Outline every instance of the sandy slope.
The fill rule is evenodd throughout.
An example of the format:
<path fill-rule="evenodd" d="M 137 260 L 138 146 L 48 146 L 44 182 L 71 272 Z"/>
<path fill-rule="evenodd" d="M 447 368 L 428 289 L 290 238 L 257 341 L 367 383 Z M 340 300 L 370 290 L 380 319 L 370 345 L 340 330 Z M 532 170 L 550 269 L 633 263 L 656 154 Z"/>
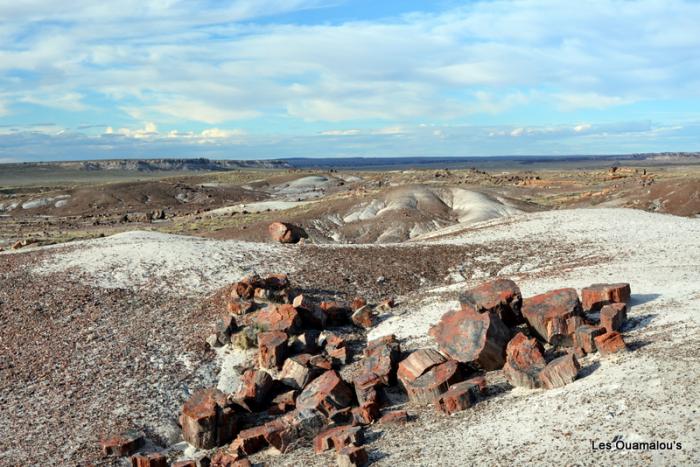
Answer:
<path fill-rule="evenodd" d="M 500 274 L 517 279 L 525 296 L 564 286 L 580 287 L 599 281 L 629 281 L 633 288 L 633 306 L 624 336 L 634 351 L 605 361 L 594 355 L 583 361 L 582 379 L 564 388 L 550 391 L 511 390 L 497 371 L 489 376 L 492 397 L 453 417 L 438 416 L 432 409 L 408 408 L 420 416 L 406 427 L 371 428 L 369 450 L 376 465 L 452 465 L 491 464 L 561 465 L 609 463 L 628 465 L 652 464 L 689 465 L 698 459 L 698 437 L 700 422 L 698 411 L 700 369 L 700 220 L 622 209 L 556 211 L 519 215 L 468 226 L 454 226 L 413 241 L 416 248 L 432 243 L 463 248 L 488 246 L 489 261 L 501 264 Z M 44 249 L 48 257 L 32 268 L 36 277 L 68 271 L 79 272 L 75 280 L 102 287 L 164 288 L 171 294 L 191 296 L 212 290 L 254 269 L 262 272 L 284 270 L 294 273 L 297 257 L 304 249 L 230 241 L 225 242 L 138 232 L 74 244 L 71 248 Z M 455 292 L 467 284 L 462 283 L 436 288 L 418 288 L 404 296 L 395 313 L 371 332 L 371 337 L 396 332 L 406 349 L 431 344 L 426 337 L 427 328 L 454 304 Z M 628 441 L 680 441 L 684 449 L 668 452 L 593 452 L 589 440 L 608 441 L 618 434 Z M 258 459 L 272 465 L 329 465 L 333 459 L 328 455 L 316 456 L 304 449 L 282 457 L 260 455 Z M 520 259 L 513 264 L 513 249 L 525 249 L 532 245 L 548 245 L 541 255 L 533 252 L 531 261 Z"/>

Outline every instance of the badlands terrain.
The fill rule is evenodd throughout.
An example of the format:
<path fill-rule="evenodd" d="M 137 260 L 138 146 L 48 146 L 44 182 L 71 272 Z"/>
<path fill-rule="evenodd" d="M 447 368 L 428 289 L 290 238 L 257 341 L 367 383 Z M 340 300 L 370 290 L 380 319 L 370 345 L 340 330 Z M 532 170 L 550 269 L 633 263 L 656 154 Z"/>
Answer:
<path fill-rule="evenodd" d="M 100 453 L 100 438 L 131 428 L 144 432 L 150 450 L 163 450 L 172 459 L 187 459 L 194 451 L 183 442 L 177 420 L 183 403 L 199 388 L 216 387 L 227 393 L 237 390 L 241 369 L 256 353 L 229 346 L 212 350 L 205 342 L 225 308 L 222 297 L 227 286 L 249 274 L 285 273 L 298 290 L 319 300 L 348 301 L 359 295 L 374 303 L 393 297 L 397 306 L 382 311 L 373 327 L 359 331 L 349 324 L 336 332 L 364 340 L 395 334 L 404 352 L 436 346 L 428 331 L 447 311 L 459 308 L 459 292 L 496 276 L 516 281 L 525 297 L 564 287 L 580 289 L 596 282 L 629 282 L 633 294 L 622 333 L 629 351 L 603 357 L 598 352 L 583 357 L 577 379 L 564 387 L 546 390 L 511 387 L 500 370 L 486 373 L 487 391 L 471 408 L 448 416 L 394 394 L 387 409 L 407 410 L 411 418 L 405 425 L 369 425 L 364 436 L 371 465 L 694 465 L 700 457 L 700 418 L 696 402 L 700 397 L 700 177 L 697 165 L 656 165 L 650 166 L 562 166 L 490 170 L 477 168 L 367 171 L 254 167 L 214 173 L 125 173 L 108 179 L 79 173 L 69 180 L 32 182 L 4 180 L 0 192 L 0 316 L 0 419 L 0 465 L 121 465 Z M 281 455 L 270 448 L 250 456 L 255 465 L 334 465 L 335 455 L 303 447 Z M 681 450 L 593 450 L 592 445 L 619 437 L 629 442 L 681 442 Z M 303 243 L 286 245 L 270 240 L 267 225 L 279 220 L 303 226 L 309 237 Z"/>

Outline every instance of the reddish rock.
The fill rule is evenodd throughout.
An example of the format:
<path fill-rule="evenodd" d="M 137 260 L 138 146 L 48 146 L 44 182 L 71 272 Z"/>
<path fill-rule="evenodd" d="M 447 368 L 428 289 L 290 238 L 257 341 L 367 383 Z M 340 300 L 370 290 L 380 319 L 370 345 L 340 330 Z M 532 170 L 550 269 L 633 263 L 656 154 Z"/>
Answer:
<path fill-rule="evenodd" d="M 546 338 L 548 342 L 555 346 L 566 346 L 568 347 L 572 345 L 572 338 L 568 330 L 567 320 L 559 317 L 554 317 L 547 322 L 546 327 L 547 331 Z"/>
<path fill-rule="evenodd" d="M 252 274 L 245 277 L 233 286 L 231 293 L 231 298 L 234 299 L 253 300 L 256 288 L 264 287 L 264 281 L 256 274 Z"/>
<path fill-rule="evenodd" d="M 351 308 L 345 304 L 338 302 L 331 302 L 325 301 L 320 303 L 320 307 L 325 313 L 327 317 L 327 325 L 337 326 L 347 324 L 350 320 L 352 312 Z"/>
<path fill-rule="evenodd" d="M 173 467 L 197 467 L 197 465 L 196 461 L 192 460 L 185 460 L 183 461 L 179 461 L 175 462 L 170 466 Z"/>
<path fill-rule="evenodd" d="M 151 453 L 149 454 L 141 454 L 135 455 L 131 457 L 131 463 L 132 467 L 168 467 L 167 457 L 160 453 Z"/>
<path fill-rule="evenodd" d="M 199 449 L 209 449 L 226 444 L 233 438 L 237 429 L 236 424 L 236 419 L 233 409 L 229 407 L 225 395 L 217 389 L 211 388 L 197 391 L 183 405 L 180 421 L 182 428 L 183 438 L 190 444 Z"/>
<path fill-rule="evenodd" d="M 268 411 L 272 411 L 278 414 L 282 414 L 290 411 L 294 409 L 296 405 L 296 399 L 298 395 L 298 391 L 294 390 L 290 390 L 277 395 L 272 401 L 273 406 Z"/>
<path fill-rule="evenodd" d="M 281 331 L 290 334 L 295 334 L 301 330 L 302 325 L 302 321 L 297 311 L 292 305 L 286 304 L 280 305 L 271 305 L 260 311 L 256 315 L 254 319 L 256 324 L 265 331 Z"/>
<path fill-rule="evenodd" d="M 243 374 L 240 388 L 232 397 L 233 401 L 238 405 L 251 412 L 258 408 L 263 407 L 268 398 L 274 382 L 271 376 L 266 372 L 262 370 L 252 369 L 248 369 Z"/>
<path fill-rule="evenodd" d="M 315 355 L 309 360 L 309 364 L 313 367 L 318 368 L 324 370 L 328 370 L 332 369 L 332 364 L 329 358 L 323 355 Z"/>
<path fill-rule="evenodd" d="M 476 401 L 480 392 L 479 386 L 468 381 L 464 381 L 453 385 L 444 393 L 435 400 L 435 405 L 437 410 L 448 415 L 465 410 L 473 405 Z"/>
<path fill-rule="evenodd" d="M 381 340 L 379 340 L 373 343 L 365 349 L 362 364 L 363 372 L 368 373 L 373 373 L 379 377 L 382 384 L 386 385 L 390 385 L 395 382 L 398 363 L 401 356 L 400 345 L 393 335 Z"/>
<path fill-rule="evenodd" d="M 291 285 L 287 274 L 281 273 L 279 274 L 271 274 L 267 276 L 264 280 L 265 288 L 273 290 L 282 290 L 287 288 Z"/>
<path fill-rule="evenodd" d="M 459 300 L 463 308 L 473 309 L 480 313 L 492 312 L 498 315 L 506 326 L 512 327 L 524 322 L 521 311 L 522 301 L 522 296 L 520 290 L 516 284 L 511 280 L 500 278 L 483 283 L 476 287 L 467 290 L 459 296 Z"/>
<path fill-rule="evenodd" d="M 503 368 L 505 377 L 511 385 L 518 387 L 535 388 L 540 387 L 541 382 L 539 378 L 539 373 L 545 368 L 545 360 L 543 356 L 543 349 L 540 343 L 534 338 L 529 339 L 522 333 L 518 333 L 508 344 L 506 351 L 507 357 L 506 362 Z"/>
<path fill-rule="evenodd" d="M 217 340 L 223 345 L 229 344 L 231 339 L 231 335 L 237 331 L 238 329 L 235 318 L 231 315 L 228 315 L 218 319 L 216 323 L 216 332 Z"/>
<path fill-rule="evenodd" d="M 296 410 L 285 415 L 266 424 L 266 441 L 272 446 L 283 453 L 289 452 L 302 441 L 314 439 L 313 438 L 324 429 L 326 421 L 325 417 L 317 411 L 306 409 L 304 410 Z"/>
<path fill-rule="evenodd" d="M 241 431 L 233 444 L 245 454 L 247 455 L 251 455 L 267 447 L 268 443 L 266 439 L 266 436 L 272 428 L 267 425 L 262 425 L 243 430 Z"/>
<path fill-rule="evenodd" d="M 433 367 L 446 361 L 446 358 L 436 350 L 427 348 L 429 349 L 420 349 L 413 352 L 406 358 L 399 363 L 397 374 L 398 378 L 403 382 L 411 382 Z"/>
<path fill-rule="evenodd" d="M 326 430 L 322 432 L 314 438 L 313 444 L 315 453 L 319 454 L 331 449 L 338 451 L 347 446 L 354 445 L 361 445 L 364 441 L 362 428 L 358 426 L 337 426 Z"/>
<path fill-rule="evenodd" d="M 348 386 L 339 376 L 335 371 L 329 370 L 324 373 L 307 385 L 298 397 L 296 402 L 298 410 L 311 409 L 317 410 L 327 416 L 329 416 L 337 410 L 350 406 L 353 400 L 352 391 Z"/>
<path fill-rule="evenodd" d="M 376 315 L 372 309 L 368 304 L 363 307 L 359 308 L 352 313 L 351 317 L 351 321 L 357 326 L 362 328 L 367 329 L 373 326 L 375 322 Z"/>
<path fill-rule="evenodd" d="M 337 452 L 336 460 L 338 467 L 359 467 L 368 465 L 369 461 L 367 453 L 363 447 L 353 446 L 348 446 Z"/>
<path fill-rule="evenodd" d="M 352 300 L 351 305 L 351 309 L 353 312 L 367 305 L 367 301 L 362 297 L 356 297 Z"/>
<path fill-rule="evenodd" d="M 602 307 L 600 311 L 600 325 L 605 328 L 609 332 L 616 331 L 620 331 L 624 322 L 625 322 L 627 314 L 627 305 L 624 303 L 612 303 Z"/>
<path fill-rule="evenodd" d="M 121 457 L 130 455 L 137 451 L 144 443 L 143 433 L 135 430 L 130 430 L 115 436 L 111 436 L 100 440 L 100 447 L 103 453 L 108 456 Z"/>
<path fill-rule="evenodd" d="M 464 381 L 466 383 L 470 383 L 474 385 L 478 388 L 478 392 L 482 394 L 486 392 L 487 386 L 486 378 L 484 376 L 478 375 L 480 376 L 475 376 Z"/>
<path fill-rule="evenodd" d="M 378 423 L 381 424 L 402 424 L 406 423 L 409 419 L 407 411 L 403 410 L 395 410 L 393 411 L 389 411 L 384 414 L 379 418 Z"/>
<path fill-rule="evenodd" d="M 543 386 L 547 389 L 551 389 L 561 387 L 574 381 L 578 373 L 580 366 L 576 358 L 573 354 L 567 354 L 549 362 L 544 369 L 540 372 L 539 376 Z"/>
<path fill-rule="evenodd" d="M 445 313 L 439 323 L 432 327 L 429 333 L 436 341 L 441 351 L 450 357 L 461 362 L 476 364 L 488 371 L 502 368 L 505 361 L 505 349 L 510 337 L 510 330 L 503 323 L 496 313 L 480 313 L 466 307 L 460 310 L 455 310 Z"/>
<path fill-rule="evenodd" d="M 364 371 L 355 377 L 353 383 L 358 401 L 360 405 L 369 402 L 378 402 L 378 397 L 377 388 L 383 384 L 382 378 L 376 374 L 370 371 Z"/>
<path fill-rule="evenodd" d="M 577 328 L 587 324 L 581 316 L 576 315 L 571 317 L 567 319 L 566 324 L 567 322 L 567 332 L 569 335 L 573 335 Z"/>
<path fill-rule="evenodd" d="M 292 305 L 300 315 L 305 325 L 321 329 L 325 328 L 327 323 L 327 317 L 326 313 L 322 308 L 311 301 L 307 296 L 300 294 L 294 298 Z"/>
<path fill-rule="evenodd" d="M 374 422 L 380 415 L 378 403 L 374 402 L 367 402 L 362 404 L 358 407 L 356 407 L 351 410 L 352 418 L 352 425 L 368 425 Z"/>
<path fill-rule="evenodd" d="M 260 367 L 269 369 L 276 368 L 281 368 L 287 356 L 287 334 L 280 331 L 272 331 L 258 334 L 257 338 L 258 342 L 258 359 Z"/>
<path fill-rule="evenodd" d="M 232 453 L 230 447 L 226 450 L 219 450 L 212 456 L 211 461 L 209 465 L 212 467 L 248 467 L 251 465 L 248 459 L 242 458 L 242 454 L 237 454 Z M 201 466 L 205 465 L 202 461 Z"/>
<path fill-rule="evenodd" d="M 631 295 L 630 285 L 627 283 L 618 283 L 614 284 L 594 284 L 581 290 L 582 294 L 583 310 L 588 311 L 598 311 L 605 305 L 611 303 L 629 303 Z"/>
<path fill-rule="evenodd" d="M 270 236 L 274 241 L 287 244 L 294 243 L 298 243 L 303 238 L 308 238 L 308 235 L 304 229 L 293 224 L 281 222 L 275 222 L 269 225 L 268 229 Z"/>
<path fill-rule="evenodd" d="M 621 334 L 618 332 L 615 331 L 611 332 L 607 332 L 594 338 L 595 344 L 597 349 L 603 356 L 626 350 L 626 345 Z"/>
<path fill-rule="evenodd" d="M 349 350 L 345 347 L 333 349 L 327 351 L 328 355 L 330 358 L 332 363 L 336 366 L 341 366 L 347 364 L 349 357 Z"/>
<path fill-rule="evenodd" d="M 380 311 L 387 311 L 396 306 L 394 298 L 388 298 L 383 300 L 377 305 L 376 309 Z"/>
<path fill-rule="evenodd" d="M 574 347 L 579 348 L 586 353 L 593 353 L 596 349 L 594 338 L 603 334 L 606 332 L 604 328 L 598 326 L 584 325 L 577 328 L 574 334 Z"/>
<path fill-rule="evenodd" d="M 561 327 L 561 320 L 565 322 L 573 316 L 581 315 L 581 305 L 576 290 L 571 288 L 565 288 L 552 291 L 532 297 L 526 298 L 523 302 L 522 311 L 523 315 L 531 327 L 542 340 L 549 342 L 547 339 L 548 333 L 547 328 L 550 321 L 554 319 L 560 320 L 556 325 L 559 330 Z"/>
<path fill-rule="evenodd" d="M 447 391 L 450 385 L 460 381 L 461 375 L 459 364 L 456 360 L 446 360 L 448 361 L 434 367 L 412 382 L 405 385 L 406 391 L 410 400 L 417 404 L 430 404 L 443 393 Z"/>
<path fill-rule="evenodd" d="M 284 363 L 282 370 L 279 376 L 280 381 L 284 384 L 292 388 L 300 390 L 304 388 L 310 381 L 321 373 L 321 369 L 313 368 L 309 365 L 310 357 L 308 354 L 303 354 L 298 356 L 288 358 Z"/>
<path fill-rule="evenodd" d="M 228 312 L 235 315 L 243 315 L 251 312 L 255 310 L 256 306 L 255 302 L 251 301 L 242 300 L 234 299 L 229 301 L 227 305 Z"/>
<path fill-rule="evenodd" d="M 400 347 L 400 343 L 394 334 L 391 334 L 380 337 L 368 342 L 363 352 L 365 356 L 372 353 L 376 347 L 380 346 L 384 346 L 388 345 L 394 347 Z"/>

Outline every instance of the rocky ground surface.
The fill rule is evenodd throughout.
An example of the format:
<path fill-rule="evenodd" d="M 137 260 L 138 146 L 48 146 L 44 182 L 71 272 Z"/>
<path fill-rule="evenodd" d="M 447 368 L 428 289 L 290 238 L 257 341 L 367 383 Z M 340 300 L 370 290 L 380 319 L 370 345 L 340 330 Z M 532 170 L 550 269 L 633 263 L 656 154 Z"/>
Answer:
<path fill-rule="evenodd" d="M 458 307 L 457 292 L 493 276 L 514 278 L 526 297 L 564 286 L 581 288 L 595 282 L 629 282 L 632 287 L 632 306 L 622 333 L 631 351 L 610 357 L 585 356 L 578 380 L 561 388 L 548 390 L 511 388 L 500 371 L 488 372 L 486 397 L 469 409 L 447 417 L 431 407 L 418 407 L 397 396 L 394 407 L 407 410 L 413 417 L 406 425 L 371 425 L 366 435 L 369 458 L 375 465 L 556 464 L 597 463 L 691 465 L 698 457 L 697 381 L 700 376 L 700 286 L 700 221 L 625 209 L 580 209 L 517 215 L 472 226 L 458 225 L 419 237 L 407 244 L 383 246 L 266 245 L 234 241 L 205 240 L 151 233 L 133 233 L 78 243 L 69 247 L 33 248 L 0 254 L 0 317 L 2 321 L 0 415 L 6 421 L 0 428 L 0 464 L 56 465 L 90 462 L 108 464 L 98 450 L 99 436 L 126 428 L 140 428 L 157 446 L 179 441 L 177 418 L 182 404 L 195 389 L 217 384 L 221 360 L 203 344 L 224 303 L 215 291 L 249 273 L 287 272 L 298 287 L 318 296 L 348 298 L 360 294 L 375 299 L 394 295 L 398 306 L 383 314 L 367 335 L 370 339 L 395 333 L 405 350 L 434 345 L 427 331 L 446 311 Z M 251 458 L 267 465 L 329 465 L 334 457 L 304 448 L 282 455 L 267 450 Z M 681 441 L 682 449 L 670 451 L 593 451 L 591 441 L 610 442 L 617 435 L 628 441 Z"/>

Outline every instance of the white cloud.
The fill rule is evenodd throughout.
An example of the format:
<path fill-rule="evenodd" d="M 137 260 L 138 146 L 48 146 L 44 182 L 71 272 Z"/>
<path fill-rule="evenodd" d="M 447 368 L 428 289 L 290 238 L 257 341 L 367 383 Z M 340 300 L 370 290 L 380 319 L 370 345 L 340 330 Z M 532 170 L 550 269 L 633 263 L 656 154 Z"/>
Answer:
<path fill-rule="evenodd" d="M 357 135 L 361 132 L 360 131 L 359 129 L 348 129 L 344 130 L 328 130 L 322 131 L 319 133 L 320 135 L 331 136 L 350 136 Z"/>
<path fill-rule="evenodd" d="M 199 122 L 224 127 L 226 122 L 269 117 L 334 122 L 383 119 L 390 126 L 428 118 L 442 122 L 496 115 L 530 105 L 552 112 L 574 112 L 581 109 L 606 110 L 643 100 L 700 98 L 700 62 L 699 3 L 681 0 L 597 1 L 575 9 L 567 2 L 548 0 L 512 1 L 478 1 L 459 8 L 378 20 L 308 25 L 296 24 L 255 23 L 256 18 L 333 4 L 336 0 L 251 0 L 227 2 L 183 2 L 167 0 L 126 0 L 122 2 L 75 1 L 70 8 L 52 0 L 0 2 L 0 15 L 6 22 L 0 28 L 0 115 L 19 101 L 72 111 L 121 108 L 137 122 L 150 121 L 177 126 L 184 122 Z M 99 105 L 90 101 L 99 94 Z"/>

